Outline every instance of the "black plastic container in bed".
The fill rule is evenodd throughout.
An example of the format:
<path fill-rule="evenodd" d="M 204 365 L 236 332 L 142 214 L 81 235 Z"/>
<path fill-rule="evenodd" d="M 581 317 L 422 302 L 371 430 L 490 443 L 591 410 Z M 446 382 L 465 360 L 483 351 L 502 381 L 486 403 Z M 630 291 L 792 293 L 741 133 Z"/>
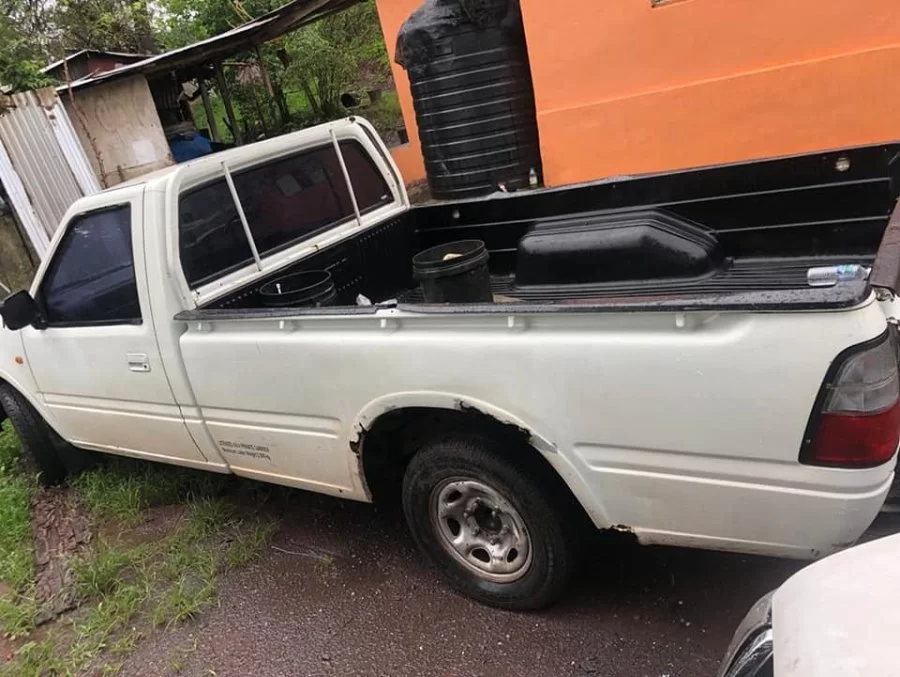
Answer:
<path fill-rule="evenodd" d="M 468 303 L 489 302 L 493 300 L 488 264 L 489 256 L 483 240 L 466 240 L 447 243 L 422 251 L 413 257 L 413 276 L 420 283 L 426 303 Z"/>
<path fill-rule="evenodd" d="M 308 271 L 293 274 L 289 274 L 262 285 L 259 290 L 260 299 L 265 307 L 314 307 L 329 306 L 334 303 L 336 296 L 336 290 L 330 273 L 326 271 Z"/>
<path fill-rule="evenodd" d="M 716 235 L 709 229 L 661 209 L 629 209 L 596 212 L 540 222 L 521 239 L 518 246 L 516 276 L 516 286 L 574 284 L 695 277 L 710 273 L 721 265 L 723 257 Z"/>

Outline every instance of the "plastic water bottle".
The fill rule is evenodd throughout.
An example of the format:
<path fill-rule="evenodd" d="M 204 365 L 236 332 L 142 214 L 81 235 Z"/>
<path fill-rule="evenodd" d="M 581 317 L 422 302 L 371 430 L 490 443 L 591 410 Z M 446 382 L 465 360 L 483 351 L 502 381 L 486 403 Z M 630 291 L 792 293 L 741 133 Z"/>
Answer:
<path fill-rule="evenodd" d="M 854 281 L 862 281 L 867 279 L 871 269 L 869 267 L 858 264 L 844 264 L 835 266 L 814 267 L 807 270 L 807 282 L 810 287 L 820 287 L 833 286 L 839 282 Z"/>

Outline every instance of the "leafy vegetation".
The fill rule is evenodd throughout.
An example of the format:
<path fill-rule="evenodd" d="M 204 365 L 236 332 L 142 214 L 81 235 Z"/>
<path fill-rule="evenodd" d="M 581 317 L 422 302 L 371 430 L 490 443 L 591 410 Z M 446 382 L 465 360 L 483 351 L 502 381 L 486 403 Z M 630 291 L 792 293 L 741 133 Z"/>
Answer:
<path fill-rule="evenodd" d="M 224 71 L 228 89 L 234 101 L 240 131 L 247 141 L 270 136 L 346 115 L 349 111 L 340 103 L 343 93 L 353 93 L 364 105 L 350 110 L 375 119 L 380 131 L 395 132 L 402 120 L 395 100 L 369 103 L 368 93 L 391 89 L 390 68 L 374 0 L 365 0 L 249 52 L 232 56 Z M 53 83 L 40 71 L 43 65 L 80 49 L 151 53 L 181 47 L 216 35 L 277 8 L 287 0 L 33 0 L 0 0 L 6 15 L 0 17 L 0 87 L 13 91 L 31 89 Z M 225 142 L 233 140 L 216 84 L 210 83 L 216 122 Z M 198 98 L 193 108 L 196 122 L 201 129 L 210 127 Z"/>
<path fill-rule="evenodd" d="M 152 23 L 153 19 L 148 0 L 59 0 L 53 5 L 52 16 L 60 34 L 64 49 L 96 49 L 140 53 L 149 53 L 157 51 L 158 47 Z"/>
<path fill-rule="evenodd" d="M 0 0 L 3 12 L 0 22 L 0 85 L 13 92 L 53 84 L 52 80 L 40 72 L 44 65 L 69 53 L 83 49 L 101 49 L 140 53 L 156 51 L 157 47 L 152 11 L 147 0 Z"/>
<path fill-rule="evenodd" d="M 253 139 L 296 129 L 345 115 L 350 111 L 341 104 L 342 93 L 353 93 L 364 105 L 362 109 L 350 109 L 365 116 L 385 119 L 384 128 L 394 131 L 401 125 L 399 106 L 369 105 L 367 92 L 389 90 L 391 86 L 390 66 L 374 2 L 369 0 L 309 25 L 266 45 L 257 52 L 239 57 L 242 67 L 225 69 L 229 90 L 235 102 L 236 114 L 245 138 Z M 242 4 L 239 11 L 227 0 L 168 0 L 179 4 L 168 16 L 161 40 L 172 47 L 216 34 L 251 17 L 250 9 L 255 8 L 255 16 L 272 8 L 263 0 Z M 216 92 L 211 100 L 219 128 L 226 129 L 224 107 Z M 198 103 L 194 108 L 195 119 L 201 128 L 206 124 L 206 115 Z M 263 74 L 268 74 L 268 85 Z M 224 136 L 231 138 L 230 130 Z"/>
<path fill-rule="evenodd" d="M 374 4 L 370 1 L 329 16 L 286 37 L 285 44 L 289 58 L 284 77 L 299 86 L 305 94 L 314 114 L 323 120 L 342 115 L 340 98 L 343 93 L 353 88 L 380 89 L 389 78 L 389 66 L 386 59 L 383 39 Z"/>
<path fill-rule="evenodd" d="M 49 79 L 41 73 L 41 61 L 40 54 L 36 52 L 26 36 L 21 33 L 13 17 L 6 15 L 0 17 L 0 89 L 7 88 L 13 91 L 32 89 L 50 83 Z"/>
<path fill-rule="evenodd" d="M 115 673 L 129 651 L 155 628 L 169 627 L 192 619 L 217 601 L 219 577 L 226 571 L 247 565 L 260 553 L 275 531 L 275 522 L 249 509 L 239 510 L 237 505 L 261 505 L 269 492 L 252 484 L 235 484 L 226 476 L 115 459 L 106 466 L 74 478 L 68 496 L 88 511 L 98 535 L 90 549 L 69 560 L 77 609 L 34 633 L 37 608 L 34 597 L 35 577 L 31 544 L 30 504 L 38 486 L 22 472 L 18 459 L 18 443 L 12 430 L 5 426 L 0 437 L 0 550 L 0 632 L 20 638 L 13 661 L 0 670 L 2 675 L 70 675 Z"/>
<path fill-rule="evenodd" d="M 341 105 L 340 98 L 346 92 L 354 93 L 365 103 L 367 91 L 391 89 L 390 66 L 374 1 L 366 0 L 343 11 L 328 16 L 264 46 L 258 51 L 235 59 L 245 66 L 226 69 L 226 78 L 245 137 L 251 139 L 300 128 L 346 115 L 348 111 Z M 238 3 L 231 0 L 165 0 L 165 10 L 158 22 L 159 41 L 168 48 L 179 47 L 220 33 L 280 6 L 284 0 L 248 0 Z M 401 120 L 399 107 L 379 104 L 358 111 L 364 116 L 385 119 L 384 129 L 396 130 Z M 225 112 L 219 97 L 214 94 L 212 103 L 220 129 L 225 128 Z M 194 109 L 195 119 L 201 128 L 206 124 L 206 114 L 198 104 Z M 271 87 L 270 94 L 259 64 L 264 65 Z"/>

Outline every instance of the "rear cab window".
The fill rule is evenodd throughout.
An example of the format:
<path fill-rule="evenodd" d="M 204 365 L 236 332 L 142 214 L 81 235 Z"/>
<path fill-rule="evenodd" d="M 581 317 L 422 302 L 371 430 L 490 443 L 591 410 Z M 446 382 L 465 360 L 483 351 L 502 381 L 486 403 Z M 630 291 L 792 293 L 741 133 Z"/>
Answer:
<path fill-rule="evenodd" d="M 261 258 L 302 242 L 334 227 L 355 219 L 353 202 L 334 147 L 328 144 L 258 164 L 250 168 L 232 172 L 234 187 L 245 214 L 251 235 Z M 252 249 L 226 179 L 222 177 L 183 193 L 179 199 L 179 246 L 182 269 L 189 286 L 194 289 L 254 262 Z M 394 197 L 381 172 L 359 141 L 344 138 L 339 144 L 360 214 L 365 214 L 393 201 Z"/>

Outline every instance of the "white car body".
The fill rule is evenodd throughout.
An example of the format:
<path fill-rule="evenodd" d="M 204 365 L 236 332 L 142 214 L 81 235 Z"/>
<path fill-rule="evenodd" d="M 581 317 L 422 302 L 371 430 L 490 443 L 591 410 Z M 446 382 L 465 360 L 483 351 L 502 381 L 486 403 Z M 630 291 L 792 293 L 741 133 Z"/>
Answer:
<path fill-rule="evenodd" d="M 897 607 L 900 594 L 900 536 L 890 536 L 851 548 L 801 570 L 778 589 L 773 600 L 774 669 L 776 677 L 892 677 L 898 673 L 898 636 L 900 632 L 900 612 Z"/>
<path fill-rule="evenodd" d="M 892 677 L 897 674 L 897 637 L 900 632 L 900 613 L 897 608 L 900 589 L 900 535 L 892 535 L 847 549 L 806 567 L 791 577 L 780 587 L 757 602 L 739 627 L 719 671 L 719 677 Z"/>
<path fill-rule="evenodd" d="M 643 542 L 793 557 L 815 557 L 848 546 L 868 527 L 883 503 L 893 480 L 894 460 L 874 468 L 851 470 L 799 464 L 798 457 L 810 413 L 829 365 L 842 350 L 885 333 L 885 311 L 874 295 L 850 309 L 805 312 L 695 311 L 552 313 L 527 312 L 444 314 L 383 306 L 370 314 L 299 313 L 293 316 L 184 320 L 175 318 L 333 242 L 357 234 L 409 209 L 402 179 L 380 142 L 360 121 L 341 121 L 197 160 L 78 201 L 69 211 L 30 289 L 36 297 L 70 219 L 86 211 L 126 203 L 132 204 L 135 270 L 143 322 L 134 325 L 63 327 L 0 332 L 0 377 L 23 395 L 64 439 L 81 448 L 227 473 L 363 501 L 372 500 L 355 445 L 381 414 L 404 407 L 471 408 L 527 431 L 530 441 L 565 482 L 597 527 L 627 529 Z M 390 204 L 271 256 L 196 289 L 190 289 L 179 263 L 178 198 L 183 191 L 221 175 L 223 159 L 232 171 L 327 141 L 333 133 L 337 139 L 354 139 L 368 151 L 393 192 Z"/>

